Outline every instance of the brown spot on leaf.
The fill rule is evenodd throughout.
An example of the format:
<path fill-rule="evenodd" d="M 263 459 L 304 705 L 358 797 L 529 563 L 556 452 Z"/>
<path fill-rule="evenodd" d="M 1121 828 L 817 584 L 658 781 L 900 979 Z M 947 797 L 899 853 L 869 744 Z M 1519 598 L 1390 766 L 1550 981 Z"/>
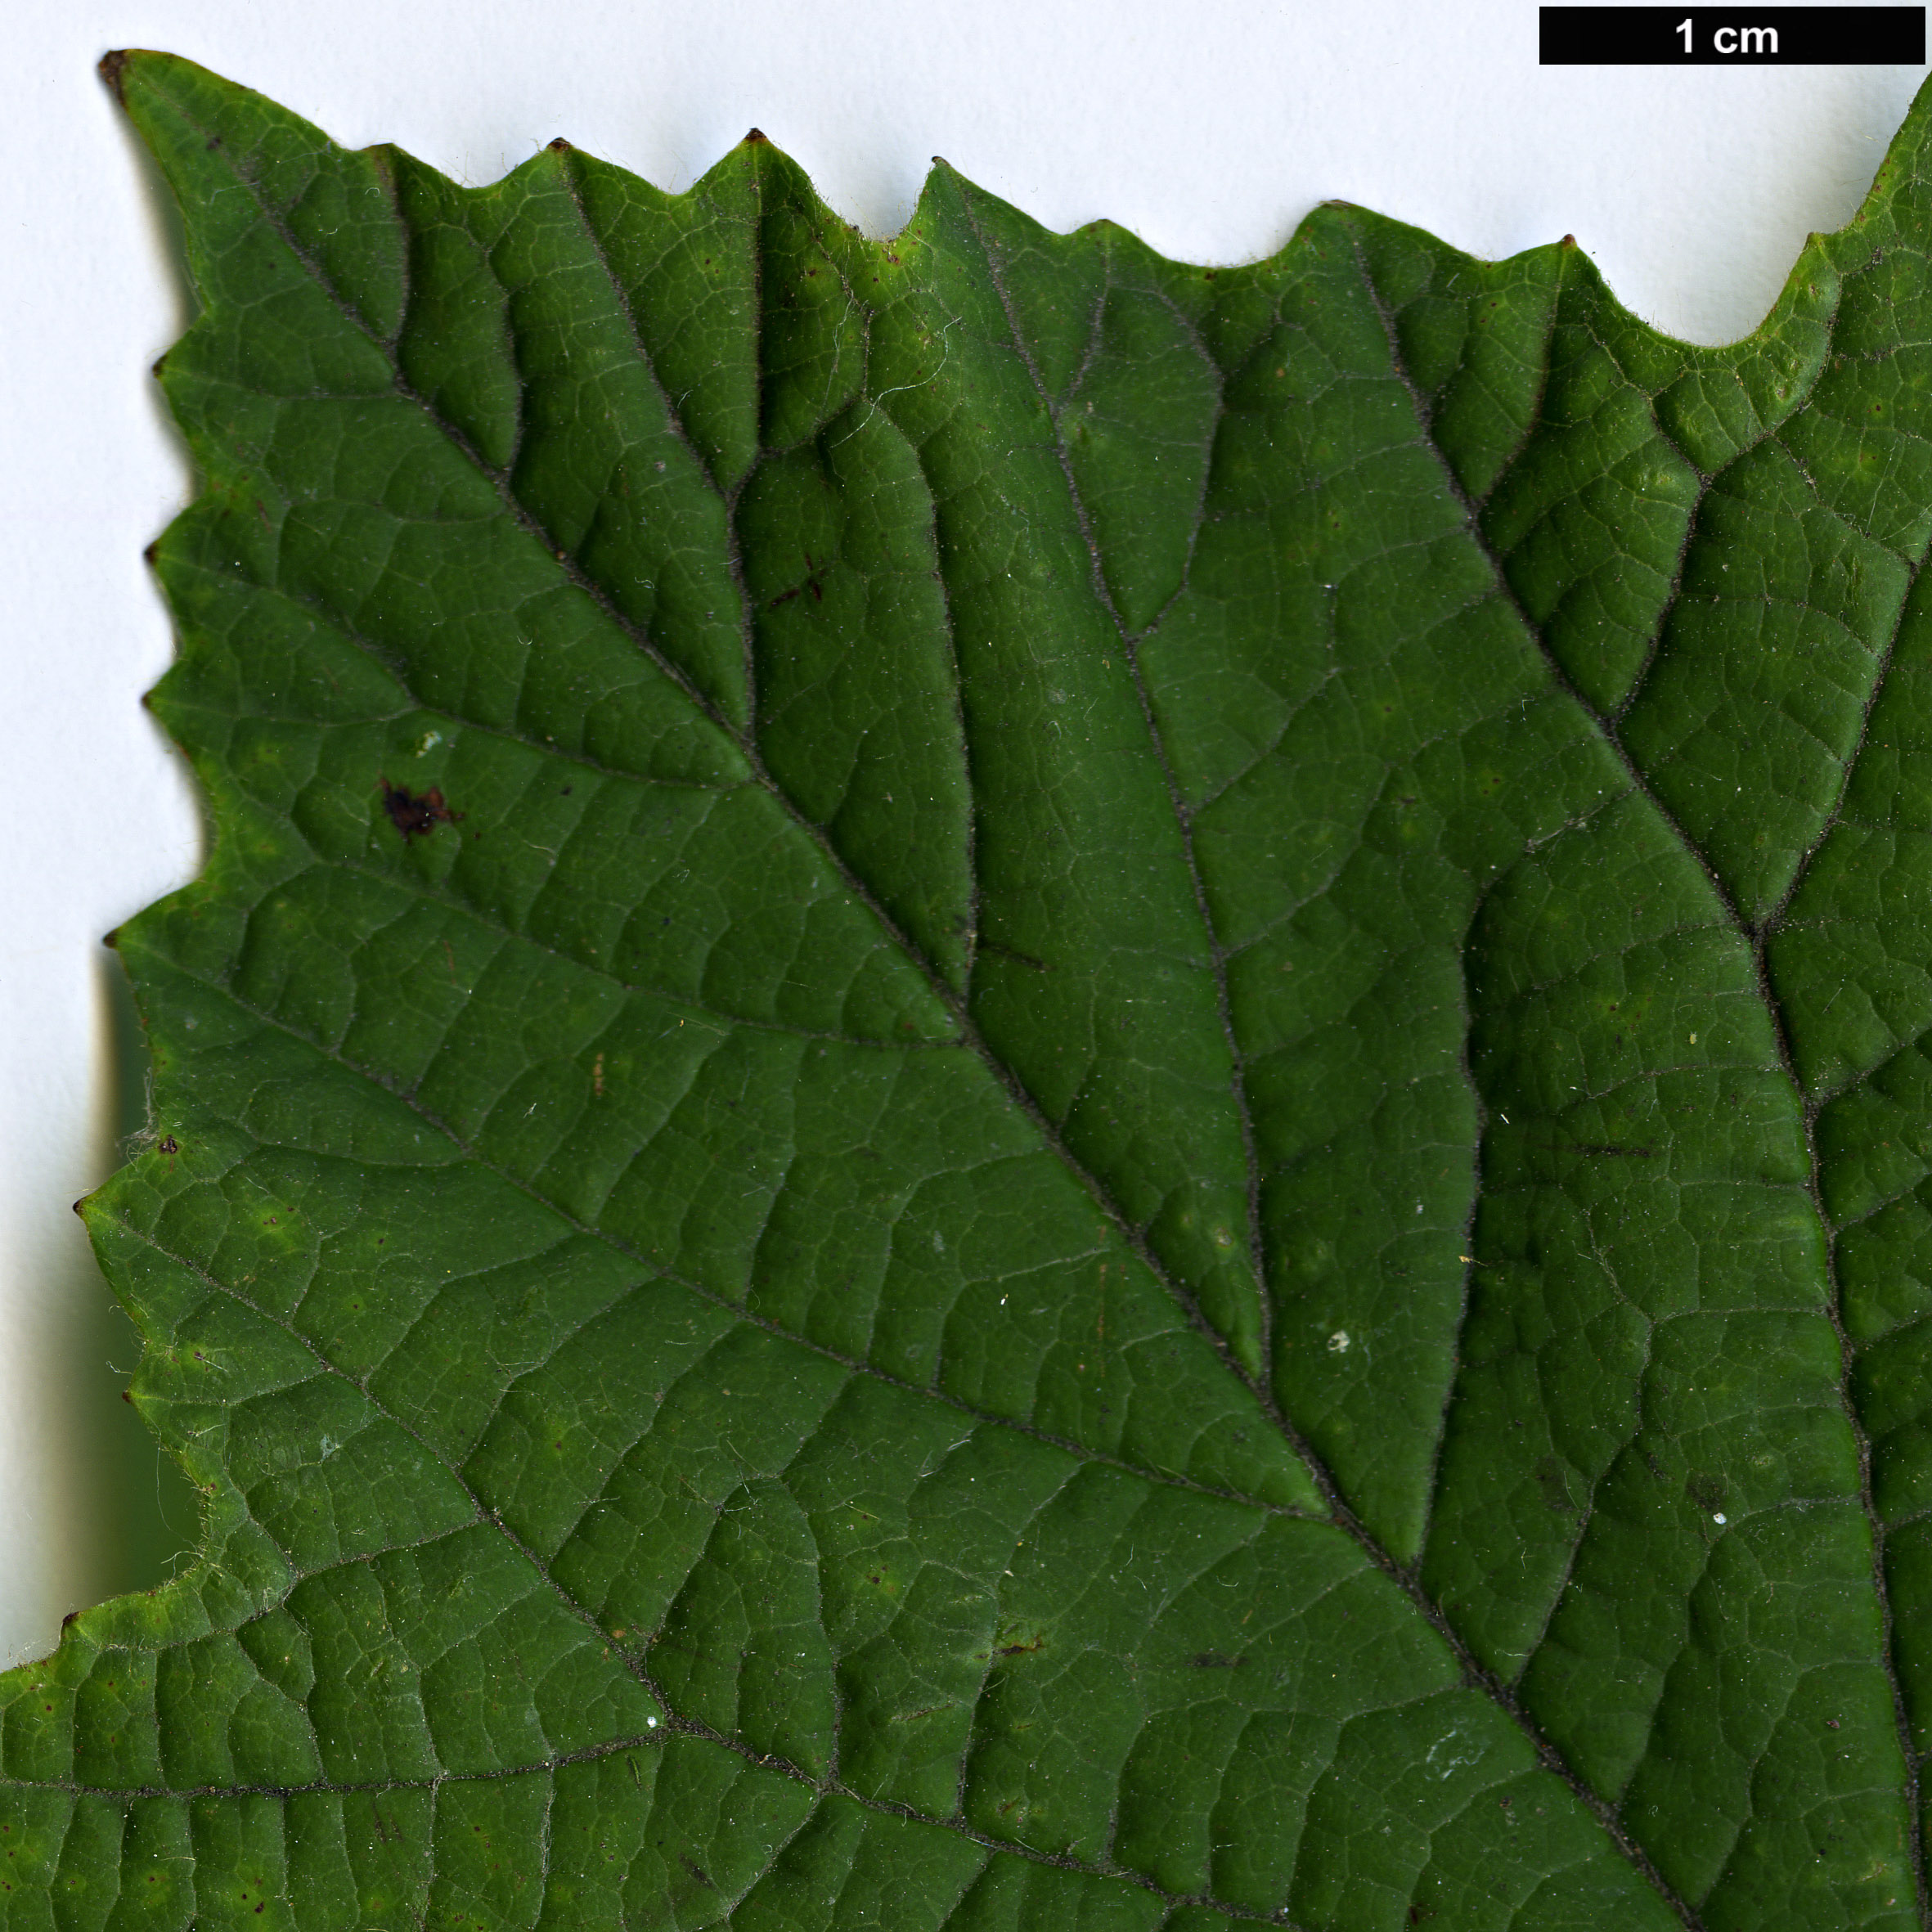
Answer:
<path fill-rule="evenodd" d="M 384 807 L 406 842 L 413 836 L 429 834 L 438 824 L 452 824 L 465 815 L 452 811 L 439 789 L 433 787 L 422 794 L 413 794 L 406 787 L 394 786 L 385 777 L 381 780 Z"/>

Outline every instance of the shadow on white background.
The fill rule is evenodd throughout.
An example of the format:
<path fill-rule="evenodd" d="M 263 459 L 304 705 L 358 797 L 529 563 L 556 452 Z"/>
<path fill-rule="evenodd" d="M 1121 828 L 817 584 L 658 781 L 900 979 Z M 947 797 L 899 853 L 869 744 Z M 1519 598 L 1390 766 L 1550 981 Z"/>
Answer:
<path fill-rule="evenodd" d="M 1166 253 L 1204 263 L 1245 260 L 1279 247 L 1310 205 L 1333 196 L 1374 207 L 1490 256 L 1575 234 L 1628 305 L 1671 332 L 1713 343 L 1748 331 L 1771 304 L 1808 231 L 1838 227 L 1854 211 L 1924 70 L 1538 70 L 1533 4 L 1271 4 L 1062 0 L 720 0 L 605 5 L 333 0 L 326 7 L 29 0 L 9 25 L 0 205 L 8 268 L 0 409 L 0 568 L 7 587 L 0 775 L 7 915 L 0 942 L 0 1662 L 45 1650 L 65 1614 L 115 1589 L 152 1583 L 194 1535 L 191 1499 L 119 1397 L 137 1346 L 93 1268 L 70 1202 L 105 1177 L 140 1118 L 141 1069 L 101 935 L 195 869 L 200 829 L 180 763 L 136 701 L 168 661 L 168 629 L 140 553 L 189 495 L 190 477 L 146 371 L 186 314 L 167 211 L 92 68 L 110 47 L 148 45 L 182 52 L 279 99 L 350 146 L 391 139 L 468 182 L 492 180 L 559 133 L 671 189 L 687 186 L 755 124 L 803 164 L 831 204 L 878 234 L 905 220 L 932 153 L 1056 229 L 1111 215 Z"/>

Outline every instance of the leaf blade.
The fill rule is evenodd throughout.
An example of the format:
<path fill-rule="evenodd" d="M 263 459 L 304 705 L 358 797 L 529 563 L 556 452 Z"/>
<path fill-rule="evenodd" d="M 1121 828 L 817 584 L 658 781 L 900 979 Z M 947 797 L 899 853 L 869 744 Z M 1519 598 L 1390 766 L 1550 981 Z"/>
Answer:
<path fill-rule="evenodd" d="M 150 1339 L 136 1396 L 210 1493 L 208 1557 L 180 1586 L 85 1617 L 55 1658 L 10 1680 L 0 1768 L 74 1900 L 193 1859 L 156 1910 L 331 1924 L 394 1909 L 531 1924 L 651 1910 L 683 1922 L 1022 1924 L 1040 1912 L 1175 1926 L 1284 1913 L 1300 1924 L 1906 1924 L 1918 1917 L 1912 1639 L 1885 1593 L 1914 1593 L 1915 1340 L 1897 1256 L 1839 1218 L 1915 1184 L 1885 1130 L 1916 1104 L 1912 1066 L 1808 1023 L 1821 945 L 1885 951 L 1883 921 L 1814 912 L 1848 843 L 1907 814 L 1853 758 L 1908 739 L 1912 417 L 1854 432 L 1832 330 L 1857 347 L 1910 289 L 1855 236 L 1818 244 L 1764 335 L 1732 352 L 1682 352 L 1620 315 L 1572 249 L 1487 267 L 1357 210 L 1323 210 L 1273 263 L 1212 273 L 1165 264 L 1115 231 L 1050 238 L 942 168 L 896 243 L 857 240 L 762 140 L 672 200 L 559 146 L 491 189 L 459 190 L 387 151 L 359 158 L 186 62 L 134 56 L 116 82 L 183 189 L 204 312 L 164 374 L 209 487 L 158 550 L 184 649 L 156 703 L 197 761 L 220 830 L 209 874 L 120 936 L 156 1039 L 167 1139 L 90 1204 L 90 1225 Z M 1756 555 L 1843 661 L 1837 694 L 1780 686 L 1741 631 L 1696 627 L 1707 575 Z M 1737 842 L 1701 771 L 1743 753 L 1766 775 L 1774 838 Z M 1876 232 L 1915 191 L 1916 119 L 1862 218 Z M 1844 499 L 1815 510 L 1766 439 L 1782 436 Z M 1811 1067 L 1871 1079 L 1818 1114 Z M 1882 442 L 1904 484 L 1879 499 L 1857 465 Z M 1787 716 L 1811 764 L 1751 741 Z M 28 1785 L 68 1787 L 57 1826 Z"/>

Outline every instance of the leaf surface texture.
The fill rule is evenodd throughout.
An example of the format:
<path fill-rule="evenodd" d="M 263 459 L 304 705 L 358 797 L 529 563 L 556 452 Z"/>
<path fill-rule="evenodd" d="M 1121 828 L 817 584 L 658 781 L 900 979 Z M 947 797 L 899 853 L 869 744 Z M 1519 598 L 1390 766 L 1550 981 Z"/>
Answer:
<path fill-rule="evenodd" d="M 86 1208 L 102 1261 L 147 1340 L 133 1399 L 205 1494 L 204 1549 L 178 1581 L 80 1616 L 51 1658 L 0 1678 L 0 1925 L 14 1929 L 738 1927 L 743 1932 L 1202 1932 L 1235 1921 L 1351 1932 L 1925 1926 L 1919 1806 L 1932 1687 L 1932 545 L 1931 111 L 1916 107 L 1855 222 L 1810 245 L 1762 330 L 1722 351 L 1669 342 L 1623 311 L 1571 244 L 1490 264 L 1339 204 L 1253 267 L 1177 266 L 1108 225 L 1055 237 L 940 164 L 902 235 L 865 240 L 757 136 L 677 197 L 559 142 L 491 187 L 462 188 L 393 148 L 348 154 L 276 106 L 171 56 L 131 55 L 110 77 L 182 201 L 200 315 L 160 371 L 204 486 L 154 552 L 182 649 L 151 703 L 195 762 L 214 825 L 207 873 L 119 932 L 156 1058 L 156 1137 Z"/>

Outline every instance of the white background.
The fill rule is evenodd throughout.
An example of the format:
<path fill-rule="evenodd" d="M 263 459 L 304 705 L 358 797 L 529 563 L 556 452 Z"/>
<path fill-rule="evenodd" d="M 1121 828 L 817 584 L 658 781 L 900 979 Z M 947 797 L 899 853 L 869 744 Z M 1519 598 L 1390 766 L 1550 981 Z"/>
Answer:
<path fill-rule="evenodd" d="M 44 1650 L 65 1611 L 146 1576 L 111 1485 L 155 1472 L 105 1359 L 131 1368 L 134 1347 L 104 1323 L 105 1294 L 69 1205 L 111 1168 L 119 1107 L 103 932 L 193 871 L 200 835 L 186 783 L 137 699 L 167 663 L 170 636 L 140 551 L 187 497 L 189 477 L 146 370 L 182 325 L 182 299 L 154 186 L 93 68 L 107 49 L 141 45 L 179 52 L 281 100 L 351 146 L 392 139 L 467 182 L 490 181 L 556 134 L 674 189 L 689 184 L 754 124 L 802 162 L 834 207 L 881 235 L 905 220 L 932 154 L 1057 229 L 1108 214 L 1174 256 L 1225 263 L 1275 249 L 1314 202 L 1337 196 L 1379 209 L 1492 257 L 1575 233 L 1629 305 L 1671 332 L 1713 343 L 1748 331 L 1771 303 L 1807 231 L 1839 226 L 1855 210 L 1923 70 L 1538 69 L 1533 3 L 1368 0 L 11 0 L 0 88 L 0 585 L 5 585 L 0 784 L 0 1663 Z M 174 1543 L 193 1534 L 177 1498 Z"/>

